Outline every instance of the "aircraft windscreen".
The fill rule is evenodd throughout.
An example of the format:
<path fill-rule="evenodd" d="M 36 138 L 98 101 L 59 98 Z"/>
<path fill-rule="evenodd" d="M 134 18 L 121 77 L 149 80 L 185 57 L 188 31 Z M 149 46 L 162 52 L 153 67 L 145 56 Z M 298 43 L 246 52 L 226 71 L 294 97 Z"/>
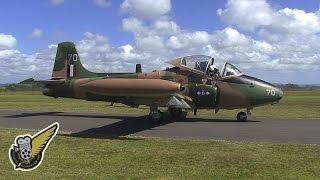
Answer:
<path fill-rule="evenodd" d="M 182 65 L 186 66 L 192 69 L 195 69 L 200 71 L 205 72 L 209 62 L 210 62 L 211 58 L 210 56 L 196 55 L 192 56 L 188 56 L 183 58 L 182 61 Z"/>
<path fill-rule="evenodd" d="M 240 75 L 241 73 L 242 72 L 233 65 L 228 63 L 226 63 L 224 68 L 222 76 L 224 77 L 229 76 L 236 75 Z"/>

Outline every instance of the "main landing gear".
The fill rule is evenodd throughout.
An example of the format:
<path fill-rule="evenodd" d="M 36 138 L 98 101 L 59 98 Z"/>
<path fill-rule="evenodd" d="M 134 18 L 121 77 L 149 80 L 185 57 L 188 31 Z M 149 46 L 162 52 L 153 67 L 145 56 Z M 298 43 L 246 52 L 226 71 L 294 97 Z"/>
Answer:
<path fill-rule="evenodd" d="M 159 111 L 157 107 L 150 107 L 150 112 L 148 116 L 148 119 L 152 121 L 157 122 L 161 121 L 163 118 L 163 112 L 160 111 L 160 109 Z"/>
<path fill-rule="evenodd" d="M 251 116 L 251 114 L 250 109 L 247 109 L 247 112 L 239 112 L 237 115 L 237 120 L 243 122 L 247 121 Z"/>
<path fill-rule="evenodd" d="M 181 117 L 182 113 L 183 112 L 181 108 L 169 108 L 170 115 L 175 118 L 177 118 Z"/>
<path fill-rule="evenodd" d="M 150 107 L 150 112 L 148 116 L 148 119 L 152 121 L 157 122 L 162 121 L 164 119 L 163 115 L 164 113 L 159 110 L 158 111 L 158 107 Z M 171 117 L 176 118 L 182 118 L 186 116 L 186 112 L 185 114 L 181 108 L 169 108 L 168 111 L 170 113 Z"/>

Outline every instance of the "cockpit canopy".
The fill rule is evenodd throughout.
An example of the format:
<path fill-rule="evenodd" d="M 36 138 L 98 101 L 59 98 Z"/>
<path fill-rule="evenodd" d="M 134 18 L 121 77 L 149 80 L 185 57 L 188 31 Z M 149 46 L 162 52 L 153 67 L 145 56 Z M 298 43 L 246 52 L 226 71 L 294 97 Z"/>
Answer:
<path fill-rule="evenodd" d="M 210 57 L 211 56 L 199 55 L 191 55 L 193 56 L 188 56 L 176 59 L 168 62 L 169 63 L 177 67 L 179 67 L 186 70 L 194 72 L 198 74 L 209 75 L 211 70 L 210 66 L 214 66 L 216 67 L 214 64 L 214 58 Z M 217 72 L 219 77 L 223 77 L 232 76 L 236 76 L 242 74 L 240 70 L 233 65 L 227 62 L 226 62 L 220 72 L 217 68 L 216 74 Z"/>
<path fill-rule="evenodd" d="M 225 64 L 221 72 L 221 76 L 223 77 L 232 76 L 236 76 L 242 74 L 240 70 L 233 65 L 229 63 L 225 63 Z"/>
<path fill-rule="evenodd" d="M 205 73 L 207 69 L 208 66 L 212 64 L 213 60 L 213 58 L 209 56 L 199 55 L 192 55 L 194 56 L 189 56 L 183 57 L 181 61 L 181 65 L 185 66 L 192 69 L 200 71 Z"/>

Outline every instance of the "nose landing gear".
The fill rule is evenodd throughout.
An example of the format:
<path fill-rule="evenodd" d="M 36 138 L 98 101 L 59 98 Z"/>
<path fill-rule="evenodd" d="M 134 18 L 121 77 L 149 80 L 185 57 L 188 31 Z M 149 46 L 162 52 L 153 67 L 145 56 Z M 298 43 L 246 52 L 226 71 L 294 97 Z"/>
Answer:
<path fill-rule="evenodd" d="M 247 114 L 246 112 L 239 112 L 237 115 L 237 120 L 243 122 L 247 121 L 247 117 L 248 119 Z"/>
<path fill-rule="evenodd" d="M 247 109 L 247 112 L 239 112 L 237 115 L 237 120 L 243 122 L 247 121 L 251 116 L 251 112 L 250 109 Z"/>

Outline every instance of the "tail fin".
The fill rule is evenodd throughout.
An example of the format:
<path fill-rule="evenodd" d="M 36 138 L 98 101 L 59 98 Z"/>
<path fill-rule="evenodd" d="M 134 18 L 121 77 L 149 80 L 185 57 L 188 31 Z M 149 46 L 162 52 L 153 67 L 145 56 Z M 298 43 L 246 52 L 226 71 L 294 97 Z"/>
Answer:
<path fill-rule="evenodd" d="M 93 77 L 97 76 L 97 73 L 94 73 L 89 71 L 84 68 L 80 61 L 80 59 L 76 49 L 74 43 L 70 42 L 63 42 L 58 45 L 52 76 L 54 78 L 65 78 L 63 79 L 78 78 Z"/>

